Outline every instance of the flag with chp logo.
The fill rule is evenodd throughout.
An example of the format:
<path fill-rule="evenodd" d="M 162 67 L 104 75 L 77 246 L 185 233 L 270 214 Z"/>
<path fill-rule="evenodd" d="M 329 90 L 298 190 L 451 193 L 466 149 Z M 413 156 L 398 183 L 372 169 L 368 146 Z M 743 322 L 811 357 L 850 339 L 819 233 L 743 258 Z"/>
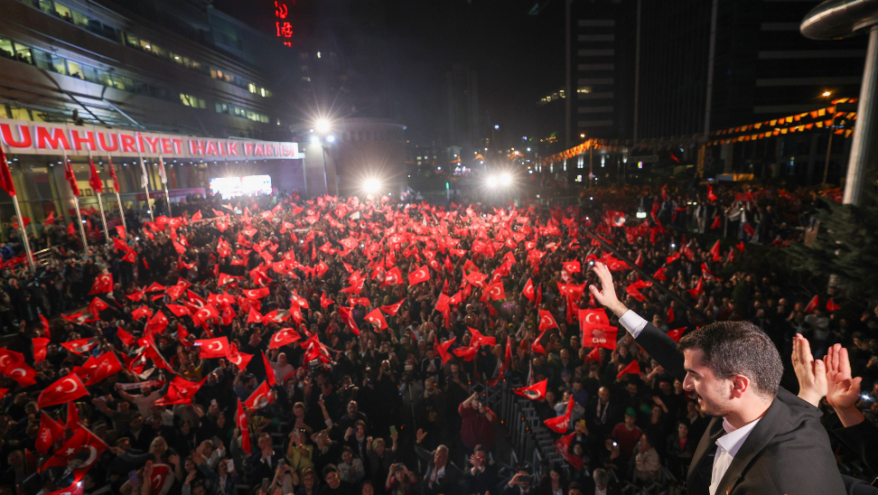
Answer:
<path fill-rule="evenodd" d="M 582 333 L 582 345 L 586 347 L 599 347 L 612 350 L 616 348 L 618 327 L 610 326 L 604 309 L 584 309 L 579 311 L 579 317 L 580 329 Z"/>
<path fill-rule="evenodd" d="M 75 432 L 41 467 L 40 471 L 53 467 L 66 467 L 65 472 L 73 474 L 76 480 L 80 480 L 108 447 L 102 440 L 93 434 L 87 428 L 80 427 Z"/>
<path fill-rule="evenodd" d="M 542 381 L 529 386 L 516 389 L 513 390 L 515 393 L 531 400 L 537 401 L 545 399 L 548 379 Z"/>
<path fill-rule="evenodd" d="M 44 455 L 48 452 L 56 440 L 63 439 L 65 430 L 63 426 L 51 418 L 45 411 L 41 411 L 41 419 L 37 438 L 35 444 L 35 449 L 40 455 Z"/>
<path fill-rule="evenodd" d="M 550 429 L 558 433 L 565 433 L 569 427 L 573 409 L 576 401 L 571 396 L 568 402 L 568 405 L 565 414 L 544 420 L 544 424 Z"/>

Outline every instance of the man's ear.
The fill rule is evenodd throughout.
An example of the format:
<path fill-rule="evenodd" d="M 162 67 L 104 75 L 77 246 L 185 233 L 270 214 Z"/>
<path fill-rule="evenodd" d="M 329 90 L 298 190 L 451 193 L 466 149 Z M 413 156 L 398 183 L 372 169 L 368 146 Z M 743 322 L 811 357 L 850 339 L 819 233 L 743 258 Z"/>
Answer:
<path fill-rule="evenodd" d="M 731 394 L 732 398 L 740 398 L 744 396 L 750 389 L 751 383 L 749 378 L 743 375 L 734 375 L 731 379 Z"/>

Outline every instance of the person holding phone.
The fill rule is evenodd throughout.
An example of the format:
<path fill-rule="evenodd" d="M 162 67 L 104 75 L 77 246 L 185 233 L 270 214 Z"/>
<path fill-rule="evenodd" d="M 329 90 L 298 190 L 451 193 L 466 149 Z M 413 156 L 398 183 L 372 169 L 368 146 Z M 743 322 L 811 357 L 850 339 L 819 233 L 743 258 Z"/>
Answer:
<path fill-rule="evenodd" d="M 532 484 L 532 478 L 528 470 L 522 467 L 521 467 L 509 481 L 506 487 L 502 493 L 502 495 L 528 495 L 536 492 Z"/>

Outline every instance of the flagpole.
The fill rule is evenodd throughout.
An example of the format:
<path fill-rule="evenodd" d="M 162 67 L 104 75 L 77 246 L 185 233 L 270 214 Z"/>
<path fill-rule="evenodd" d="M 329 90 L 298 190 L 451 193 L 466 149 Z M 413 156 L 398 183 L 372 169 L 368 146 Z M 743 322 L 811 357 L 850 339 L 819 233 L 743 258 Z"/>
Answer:
<path fill-rule="evenodd" d="M 161 156 L 159 157 L 160 163 L 160 175 L 163 183 L 166 196 L 166 200 L 168 205 L 168 217 L 172 217 L 171 205 L 169 193 L 167 185 L 167 176 L 168 172 L 163 161 L 163 157 Z"/>
<path fill-rule="evenodd" d="M 23 236 L 23 240 L 27 258 L 32 272 L 35 272 L 35 263 L 30 249 L 29 242 L 22 217 L 16 191 L 11 176 L 11 172 L 2 143 L 0 141 L 0 165 L 4 168 L 6 176 L 5 175 L 4 182 L 8 181 L 4 188 L 8 188 L 7 192 L 11 191 L 10 195 L 13 201 L 14 207 L 16 214 L 16 219 L 19 225 L 20 232 Z"/>
<path fill-rule="evenodd" d="M 73 193 L 73 199 L 78 222 L 79 229 L 83 246 L 84 251 L 84 255 L 87 256 L 88 252 L 88 245 L 82 221 L 80 207 L 77 195 Z M 66 152 L 63 156 L 64 160 L 64 166 L 69 168 L 71 176 L 73 176 L 75 181 L 75 176 L 72 169 L 72 165 L 69 161 Z"/>
<path fill-rule="evenodd" d="M 122 205 L 119 191 L 119 187 L 111 157 L 108 154 L 108 161 L 111 168 L 114 181 L 114 188 L 118 206 L 120 211 L 121 220 L 123 224 L 123 228 L 126 230 L 126 236 L 128 231 L 127 227 L 127 223 L 124 214 L 124 210 Z"/>
<path fill-rule="evenodd" d="M 104 211 L 101 195 L 102 193 L 96 191 L 96 195 L 98 200 L 99 206 L 106 242 L 108 244 L 111 242 Z M 91 162 L 91 157 L 89 152 L 90 165 L 93 166 L 93 162 Z M 100 179 L 99 174 L 97 177 L 99 181 Z"/>
<path fill-rule="evenodd" d="M 149 182 L 148 172 L 142 155 L 139 158 L 141 166 L 141 170 L 144 175 L 141 180 L 143 186 L 146 192 L 146 199 L 148 211 L 150 215 L 151 220 L 154 221 L 154 217 L 150 203 L 149 190 L 148 182 Z"/>

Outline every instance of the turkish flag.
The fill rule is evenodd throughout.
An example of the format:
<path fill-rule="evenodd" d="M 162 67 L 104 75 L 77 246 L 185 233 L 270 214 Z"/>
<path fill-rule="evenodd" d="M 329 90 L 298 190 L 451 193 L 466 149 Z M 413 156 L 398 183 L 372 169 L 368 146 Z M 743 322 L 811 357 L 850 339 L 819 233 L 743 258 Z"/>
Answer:
<path fill-rule="evenodd" d="M 250 410 L 260 409 L 272 403 L 273 401 L 270 388 L 267 382 L 262 382 L 244 403 Z"/>
<path fill-rule="evenodd" d="M 87 309 L 90 314 L 96 319 L 99 319 L 100 313 L 103 310 L 109 308 L 109 305 L 98 297 L 95 297 L 89 305 Z"/>
<path fill-rule="evenodd" d="M 383 305 L 380 307 L 383 312 L 391 316 L 395 316 L 398 312 L 401 307 L 405 302 L 406 300 L 404 299 L 394 304 L 388 305 Z"/>
<path fill-rule="evenodd" d="M 487 337 L 483 335 L 477 330 L 473 328 L 469 327 L 468 328 L 471 334 L 471 347 L 478 347 L 487 345 L 492 346 L 496 345 L 496 337 Z"/>
<path fill-rule="evenodd" d="M 331 299 L 326 298 L 325 292 L 324 291 L 321 295 L 320 300 L 321 307 L 325 309 L 326 308 L 330 305 L 335 303 L 336 302 Z"/>
<path fill-rule="evenodd" d="M 87 338 L 66 342 L 61 343 L 61 346 L 73 353 L 78 354 L 82 354 L 88 352 L 98 343 L 98 338 Z"/>
<path fill-rule="evenodd" d="M 617 374 L 617 379 L 619 379 L 626 374 L 632 374 L 639 375 L 641 372 L 638 361 L 637 360 L 633 360 L 626 366 Z"/>
<path fill-rule="evenodd" d="M 426 281 L 430 279 L 429 269 L 426 266 L 422 266 L 408 275 L 408 281 L 409 285 L 415 285 Z"/>
<path fill-rule="evenodd" d="M 643 255 L 642 251 L 640 252 L 639 252 L 637 257 L 634 263 L 637 266 L 642 268 L 643 264 Z"/>
<path fill-rule="evenodd" d="M 80 398 L 89 394 L 79 377 L 74 374 L 69 374 L 50 385 L 39 394 L 38 401 L 38 407 L 43 408 L 68 402 Z"/>
<path fill-rule="evenodd" d="M 80 482 L 74 482 L 73 484 L 65 488 L 60 489 L 49 493 L 45 493 L 44 495 L 84 495 L 84 485 Z"/>
<path fill-rule="evenodd" d="M 42 326 L 43 332 L 44 337 L 49 338 L 51 338 L 49 321 L 41 314 L 39 314 L 39 318 Z"/>
<path fill-rule="evenodd" d="M 143 291 L 145 292 L 155 292 L 162 291 L 166 290 L 166 287 L 156 282 L 154 282 Z"/>
<path fill-rule="evenodd" d="M 269 344 L 269 349 L 273 349 L 292 344 L 301 339 L 301 335 L 291 328 L 282 328 L 271 337 Z"/>
<path fill-rule="evenodd" d="M 574 432 L 562 437 L 555 441 L 555 448 L 559 455 L 565 458 L 574 468 L 577 471 L 581 470 L 583 466 L 583 460 L 580 458 L 570 453 L 570 446 L 577 432 Z"/>
<path fill-rule="evenodd" d="M 249 354 L 239 352 L 236 344 L 232 343 L 228 354 L 226 358 L 228 361 L 236 365 L 240 371 L 244 371 L 246 367 L 249 363 L 253 356 Z"/>
<path fill-rule="evenodd" d="M 818 309 L 819 303 L 819 296 L 815 295 L 807 305 L 804 309 L 805 314 L 806 313 L 814 313 Z"/>
<path fill-rule="evenodd" d="M 260 299 L 270 294 L 268 288 L 259 288 L 261 289 L 245 290 L 242 291 L 245 296 L 250 299 Z"/>
<path fill-rule="evenodd" d="M 827 311 L 833 312 L 841 309 L 841 307 L 834 303 L 833 299 L 830 297 L 827 302 L 826 307 Z"/>
<path fill-rule="evenodd" d="M 565 271 L 570 274 L 577 273 L 581 272 L 581 266 L 579 261 L 572 261 L 570 262 L 563 262 L 562 265 Z"/>
<path fill-rule="evenodd" d="M 400 271 L 398 267 L 394 267 L 385 273 L 385 277 L 382 286 L 386 286 L 397 285 L 402 282 L 402 276 Z"/>
<path fill-rule="evenodd" d="M 135 341 L 135 337 L 121 328 L 117 328 L 117 336 L 120 340 L 125 346 L 131 346 Z"/>
<path fill-rule="evenodd" d="M 240 398 L 237 400 L 237 408 L 235 420 L 235 425 L 241 433 L 242 439 L 242 448 L 248 455 L 251 453 L 250 436 L 249 427 L 246 414 L 244 412 Z"/>
<path fill-rule="evenodd" d="M 228 354 L 230 349 L 227 337 L 219 337 L 217 338 L 196 340 L 193 345 L 201 347 L 200 358 L 217 358 L 226 357 Z"/>
<path fill-rule="evenodd" d="M 584 360 L 585 362 L 592 361 L 597 361 L 602 366 L 602 358 L 599 347 L 595 347 L 585 356 Z"/>
<path fill-rule="evenodd" d="M 668 257 L 666 257 L 666 264 L 669 264 L 681 258 L 681 252 L 677 252 L 672 255 Z"/>
<path fill-rule="evenodd" d="M 79 411 L 75 403 L 71 401 L 67 403 L 67 409 L 66 430 L 74 432 L 80 422 L 80 418 Z"/>
<path fill-rule="evenodd" d="M 32 340 L 33 348 L 34 364 L 38 364 L 46 359 L 47 352 L 47 346 L 51 340 L 47 338 L 33 338 Z"/>
<path fill-rule="evenodd" d="M 218 309 L 213 305 L 208 304 L 203 306 L 195 312 L 192 316 L 193 323 L 200 326 L 208 320 L 216 318 L 220 316 Z"/>
<path fill-rule="evenodd" d="M 618 328 L 609 325 L 609 322 L 603 309 L 595 310 L 580 310 L 579 317 L 580 327 L 582 334 L 582 345 L 585 347 L 600 347 L 613 350 L 616 349 Z"/>
<path fill-rule="evenodd" d="M 665 268 L 659 268 L 652 277 L 658 280 L 666 280 L 666 272 Z"/>
<path fill-rule="evenodd" d="M 701 294 L 703 290 L 703 278 L 699 278 L 699 280 L 696 286 L 692 289 L 688 289 L 687 292 L 694 298 L 696 298 L 701 295 Z"/>
<path fill-rule="evenodd" d="M 710 280 L 717 280 L 722 281 L 722 279 L 720 279 L 713 274 L 708 268 L 706 263 L 701 263 L 701 267 L 703 278 Z"/>
<path fill-rule="evenodd" d="M 51 418 L 45 411 L 41 411 L 40 425 L 35 447 L 36 451 L 41 455 L 45 455 L 49 450 L 56 440 L 63 439 L 65 430 L 63 426 Z"/>
<path fill-rule="evenodd" d="M 532 302 L 534 302 L 535 298 L 535 292 L 532 280 L 533 279 L 529 278 L 525 285 L 523 290 L 523 294 L 526 298 Z"/>
<path fill-rule="evenodd" d="M 346 326 L 349 329 L 356 335 L 359 336 L 360 334 L 359 329 L 356 324 L 353 317 L 351 308 L 341 307 L 339 309 L 339 315 Z"/>
<path fill-rule="evenodd" d="M 251 307 L 248 314 L 247 324 L 262 323 L 263 319 L 261 314 L 254 308 Z"/>
<path fill-rule="evenodd" d="M 106 352 L 95 358 L 95 365 L 89 373 L 87 382 L 84 385 L 89 386 L 94 385 L 111 376 L 122 371 L 123 369 L 122 365 L 115 353 L 111 352 Z"/>
<path fill-rule="evenodd" d="M 709 185 L 708 186 L 707 185 L 708 189 L 707 197 L 709 201 L 717 201 L 718 197 L 714 194 L 713 190 L 713 186 Z"/>
<path fill-rule="evenodd" d="M 452 350 L 452 353 L 456 356 L 463 359 L 464 361 L 469 362 L 475 357 L 478 352 L 478 346 L 470 346 L 468 347 L 459 347 Z"/>
<path fill-rule="evenodd" d="M 180 404 L 187 404 L 191 405 L 193 398 L 206 380 L 206 378 L 200 382 L 192 382 L 181 377 L 177 376 L 170 383 L 167 392 L 165 396 L 155 401 L 153 405 L 160 406 L 166 406 Z"/>
<path fill-rule="evenodd" d="M 266 380 L 270 388 L 271 387 L 275 386 L 277 382 L 274 370 L 263 350 L 262 352 L 261 352 L 266 372 Z"/>
<path fill-rule="evenodd" d="M 113 290 L 113 279 L 112 274 L 102 274 L 97 276 L 88 295 L 94 295 L 112 292 Z"/>
<path fill-rule="evenodd" d="M 667 335 L 676 342 L 680 342 L 679 341 L 686 329 L 686 327 L 682 327 L 677 329 L 671 330 L 667 332 Z"/>
<path fill-rule="evenodd" d="M 666 316 L 666 323 L 671 323 L 674 321 L 675 317 L 674 311 L 672 306 L 669 306 Z"/>
<path fill-rule="evenodd" d="M 71 467 L 76 466 L 73 470 L 74 478 L 80 480 L 108 447 L 102 440 L 85 428 L 80 427 L 75 432 L 43 465 L 40 469 L 41 471 L 51 467 Z"/>
<path fill-rule="evenodd" d="M 188 308 L 184 306 L 175 304 L 168 304 L 166 307 L 171 310 L 172 313 L 177 317 L 187 316 L 191 314 Z"/>
<path fill-rule="evenodd" d="M 170 466 L 165 464 L 154 464 L 152 467 L 152 472 L 149 479 L 149 495 L 157 495 L 161 493 L 172 472 Z"/>
<path fill-rule="evenodd" d="M 512 390 L 515 393 L 531 400 L 540 400 L 545 399 L 548 379 L 546 379 L 533 385 Z"/>
<path fill-rule="evenodd" d="M 558 433 L 564 433 L 568 430 L 573 409 L 576 401 L 570 396 L 565 414 L 550 419 L 544 420 L 544 424 L 550 429 Z"/>
<path fill-rule="evenodd" d="M 540 323 L 539 327 L 539 331 L 543 331 L 554 328 L 558 328 L 558 324 L 552 314 L 548 311 L 543 310 L 539 310 Z"/>
<path fill-rule="evenodd" d="M 197 212 L 190 217 L 190 221 L 195 222 L 202 220 L 202 215 L 201 210 L 198 210 Z"/>
<path fill-rule="evenodd" d="M 720 241 L 718 239 L 709 252 L 711 254 L 713 262 L 717 262 L 721 261 Z"/>
<path fill-rule="evenodd" d="M 494 301 L 505 299 L 505 291 L 502 282 L 499 281 L 493 284 L 492 284 L 485 288 L 485 296 L 489 298 Z"/>
<path fill-rule="evenodd" d="M 381 309 L 376 308 L 365 316 L 365 320 L 371 324 L 376 327 L 376 333 L 389 327 L 388 326 L 380 310 Z"/>
<path fill-rule="evenodd" d="M 147 323 L 144 330 L 144 336 L 163 333 L 162 332 L 168 327 L 169 321 L 162 311 L 160 309 Z"/>
<path fill-rule="evenodd" d="M 722 223 L 721 218 L 718 214 L 713 221 L 710 227 L 710 230 L 716 229 L 722 226 Z"/>
<path fill-rule="evenodd" d="M 434 340 L 434 346 L 439 354 L 442 360 L 443 364 L 450 360 L 451 356 L 448 350 L 453 343 L 456 339 L 456 337 L 452 337 L 452 338 L 446 341 L 441 344 L 438 343 L 438 340 Z"/>
<path fill-rule="evenodd" d="M 144 317 L 152 316 L 152 310 L 146 306 L 144 306 L 131 311 L 131 315 L 133 319 L 138 320 Z"/>
<path fill-rule="evenodd" d="M 608 223 L 612 226 L 616 227 L 620 227 L 624 225 L 626 221 L 626 216 L 624 212 L 616 211 L 608 211 L 606 215 L 606 219 Z"/>
<path fill-rule="evenodd" d="M 546 351 L 544 347 L 540 342 L 546 332 L 547 331 L 543 331 L 534 341 L 531 346 L 532 352 L 547 355 Z"/>

